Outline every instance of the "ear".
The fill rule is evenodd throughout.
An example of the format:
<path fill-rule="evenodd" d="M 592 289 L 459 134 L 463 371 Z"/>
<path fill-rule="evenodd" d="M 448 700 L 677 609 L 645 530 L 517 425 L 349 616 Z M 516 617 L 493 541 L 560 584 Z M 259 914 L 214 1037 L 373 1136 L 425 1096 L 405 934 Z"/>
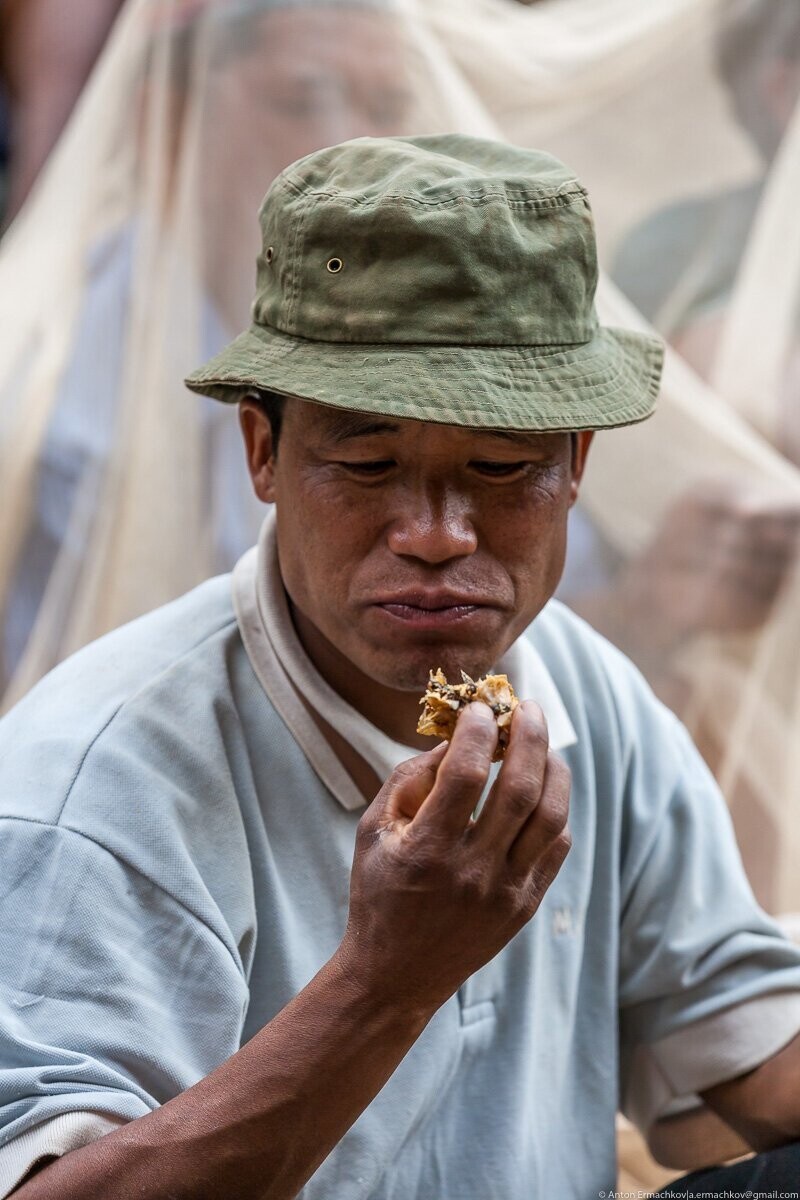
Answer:
<path fill-rule="evenodd" d="M 276 491 L 276 463 L 271 426 L 268 418 L 256 401 L 246 396 L 239 404 L 239 419 L 246 450 L 246 457 L 255 493 L 264 503 L 274 503 Z"/>
<path fill-rule="evenodd" d="M 577 431 L 572 436 L 572 451 L 570 497 L 570 507 L 576 502 L 590 446 L 594 436 L 594 431 Z"/>

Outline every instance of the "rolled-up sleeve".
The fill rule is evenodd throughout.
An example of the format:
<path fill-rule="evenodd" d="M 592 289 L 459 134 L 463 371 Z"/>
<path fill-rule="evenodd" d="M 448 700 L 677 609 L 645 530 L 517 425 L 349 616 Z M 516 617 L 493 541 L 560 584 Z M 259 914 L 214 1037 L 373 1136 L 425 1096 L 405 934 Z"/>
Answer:
<path fill-rule="evenodd" d="M 122 1123 L 141 1117 L 198 1081 L 238 1049 L 247 1001 L 247 984 L 220 937 L 167 891 L 85 835 L 59 826 L 15 818 L 0 820 L 0 926 L 4 932 L 0 942 L 0 1198 L 8 1193 L 38 1158 L 81 1146 Z"/>
<path fill-rule="evenodd" d="M 10 1194 L 38 1163 L 58 1157 L 87 1145 L 112 1132 L 125 1123 L 121 1119 L 90 1112 L 69 1112 L 39 1124 L 0 1147 L 0 1200 L 4 1200 Z"/>
<path fill-rule="evenodd" d="M 645 1132 L 657 1119 L 701 1104 L 698 1092 L 752 1069 L 776 1053 L 800 1032 L 800 950 L 757 905 L 745 876 L 726 805 L 714 781 L 682 727 L 669 716 L 661 726 L 658 745 L 631 764 L 629 786 L 631 825 L 627 832 L 620 939 L 620 1020 L 622 1109 Z"/>

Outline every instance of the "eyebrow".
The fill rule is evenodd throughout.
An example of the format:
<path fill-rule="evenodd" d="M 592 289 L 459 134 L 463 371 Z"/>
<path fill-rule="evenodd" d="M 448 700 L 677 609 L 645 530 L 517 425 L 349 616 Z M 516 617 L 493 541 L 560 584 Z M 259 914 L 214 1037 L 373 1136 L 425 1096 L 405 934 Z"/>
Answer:
<path fill-rule="evenodd" d="M 358 413 L 343 414 L 336 418 L 326 431 L 326 438 L 335 446 L 353 439 L 383 434 L 397 433 L 401 430 L 398 424 L 384 418 L 369 419 Z M 538 445 L 543 435 L 538 431 L 509 430 L 493 428 L 476 428 L 459 426 L 454 428 L 463 429 L 481 436 L 528 447 Z"/>
<path fill-rule="evenodd" d="M 486 429 L 476 431 L 484 436 L 522 444 L 533 444 L 539 442 L 544 434 L 540 431 L 507 430 L 501 429 Z"/>
<path fill-rule="evenodd" d="M 326 431 L 326 437 L 332 444 L 337 445 L 355 438 L 387 433 L 398 433 L 400 428 L 396 423 L 382 419 L 366 420 L 358 414 L 340 416 Z"/>

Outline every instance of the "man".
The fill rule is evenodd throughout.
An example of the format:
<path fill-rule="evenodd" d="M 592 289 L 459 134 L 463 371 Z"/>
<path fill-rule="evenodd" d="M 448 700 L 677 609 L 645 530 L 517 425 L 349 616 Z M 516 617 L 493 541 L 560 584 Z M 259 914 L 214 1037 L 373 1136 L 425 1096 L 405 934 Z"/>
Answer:
<path fill-rule="evenodd" d="M 742 874 L 722 800 L 682 730 L 620 655 L 550 599 L 563 566 L 565 530 L 594 430 L 645 418 L 654 406 L 661 350 L 650 338 L 597 327 L 592 305 L 597 266 L 586 191 L 553 157 L 471 138 L 360 139 L 310 156 L 284 171 L 265 199 L 254 326 L 188 381 L 193 388 L 238 404 L 256 494 L 275 507 L 258 544 L 234 571 L 89 647 L 54 671 L 3 722 L 2 1092 L 4 1187 L 24 1200 L 164 1197 L 529 1198 L 583 1199 L 614 1187 L 614 1121 L 618 1095 L 665 1159 L 686 1167 L 789 1142 L 800 1134 L 800 953 L 756 907 Z M 494 778 L 490 766 L 498 735 L 490 710 L 476 703 L 463 713 L 450 746 L 428 749 L 413 729 L 428 669 L 441 666 L 449 676 L 504 668 L 525 700 L 513 716 L 508 753 Z M 796 1145 L 743 1164 L 764 1183 L 796 1178 Z M 721 1171 L 702 1190 L 739 1181 Z"/>

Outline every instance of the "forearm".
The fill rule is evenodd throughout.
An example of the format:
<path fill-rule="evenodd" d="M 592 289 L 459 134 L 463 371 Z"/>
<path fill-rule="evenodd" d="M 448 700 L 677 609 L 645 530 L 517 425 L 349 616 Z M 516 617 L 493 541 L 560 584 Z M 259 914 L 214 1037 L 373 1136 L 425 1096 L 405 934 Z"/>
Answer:
<path fill-rule="evenodd" d="M 104 1200 L 112 1193 L 117 1200 L 201 1200 L 214 1196 L 235 1196 L 241 1200 L 290 1200 L 298 1191 L 383 1086 L 425 1026 L 430 1014 L 404 1013 L 388 1001 L 376 1001 L 344 968 L 336 955 L 308 986 L 245 1046 L 209 1076 L 151 1114 L 61 1158 L 31 1178 L 13 1195 L 17 1200 Z"/>
<path fill-rule="evenodd" d="M 685 1171 L 695 1170 L 730 1160 L 749 1153 L 751 1148 L 738 1133 L 714 1113 L 704 1107 L 656 1122 L 649 1132 L 647 1140 L 653 1157 L 664 1166 Z"/>
<path fill-rule="evenodd" d="M 742 1136 L 751 1148 L 758 1151 L 768 1150 L 800 1138 L 800 1034 L 778 1053 L 750 1072 L 715 1086 L 702 1094 L 705 1103 Z"/>

